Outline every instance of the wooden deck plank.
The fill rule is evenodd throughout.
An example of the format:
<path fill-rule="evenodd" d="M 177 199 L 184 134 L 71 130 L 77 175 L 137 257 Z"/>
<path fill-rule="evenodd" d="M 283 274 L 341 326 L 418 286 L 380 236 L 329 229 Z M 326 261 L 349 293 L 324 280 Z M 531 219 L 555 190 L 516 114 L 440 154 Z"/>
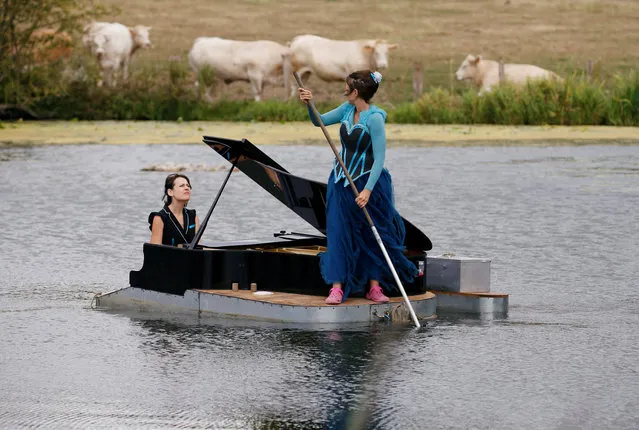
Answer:
<path fill-rule="evenodd" d="M 257 295 L 248 290 L 240 290 L 236 291 L 230 290 L 194 290 L 201 293 L 221 295 L 243 299 L 270 303 L 274 304 L 300 306 L 336 306 L 324 304 L 325 296 L 314 296 L 279 292 L 275 292 L 271 295 Z M 348 298 L 347 301 L 337 306 L 352 306 L 371 305 L 376 303 L 364 298 Z M 411 301 L 429 300 L 435 297 L 434 293 L 428 292 L 423 294 L 408 296 Z M 403 297 L 390 297 L 390 303 L 398 303 L 403 302 Z"/>

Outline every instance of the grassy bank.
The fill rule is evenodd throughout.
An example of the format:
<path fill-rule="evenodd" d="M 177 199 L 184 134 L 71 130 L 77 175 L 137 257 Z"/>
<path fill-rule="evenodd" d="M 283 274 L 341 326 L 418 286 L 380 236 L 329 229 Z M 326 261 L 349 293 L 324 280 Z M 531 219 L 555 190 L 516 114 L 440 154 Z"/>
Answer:
<path fill-rule="evenodd" d="M 73 31 L 74 45 L 72 58 L 38 67 L 18 68 L 11 75 L 0 71 L 0 118 L 76 119 L 81 120 L 152 120 L 297 121 L 307 119 L 305 108 L 295 101 L 287 101 L 282 87 L 267 86 L 264 103 L 253 103 L 249 84 L 240 82 L 227 85 L 217 82 L 210 103 L 201 92 L 195 91 L 185 56 L 196 37 L 213 36 L 241 40 L 270 39 L 284 44 L 300 33 L 312 33 L 335 39 L 376 38 L 400 44 L 393 53 L 375 101 L 389 112 L 389 122 L 435 124 L 638 125 L 637 57 L 627 48 L 639 42 L 639 3 L 626 0 L 541 0 L 534 2 L 484 0 L 451 2 L 446 0 L 377 2 L 365 5 L 331 0 L 293 1 L 243 0 L 208 2 L 185 0 L 178 9 L 171 1 L 143 0 L 134 3 L 121 0 L 103 0 L 99 20 L 150 25 L 153 48 L 136 51 L 131 67 L 132 79 L 114 89 L 96 88 L 97 64 L 81 45 L 79 32 L 87 17 L 76 18 Z M 565 84 L 540 84 L 521 89 L 506 86 L 481 98 L 468 83 L 455 81 L 453 73 L 467 53 L 482 54 L 485 58 L 540 65 L 566 78 Z M 309 83 L 321 111 L 340 104 L 343 83 L 326 83 L 312 77 Z M 412 86 L 415 63 L 421 66 L 426 92 L 415 101 Z M 586 79 L 584 69 L 589 59 L 593 64 L 591 77 Z"/>
<path fill-rule="evenodd" d="M 29 111 L 40 118 L 74 119 L 221 120 L 291 121 L 305 118 L 304 109 L 294 102 L 286 103 L 283 88 L 275 86 L 266 87 L 266 103 L 254 104 L 248 83 L 218 84 L 213 93 L 214 103 L 209 103 L 193 91 L 186 56 L 196 37 L 215 36 L 239 40 L 266 39 L 286 43 L 298 34 L 311 33 L 335 39 L 385 39 L 400 46 L 390 57 L 390 63 L 375 101 L 390 112 L 390 121 L 427 123 L 602 124 L 636 124 L 635 78 L 631 71 L 639 67 L 636 55 L 629 48 L 639 43 L 639 3 L 626 0 L 541 0 L 534 2 L 494 0 L 460 1 L 436 0 L 425 2 L 402 0 L 366 4 L 318 0 L 300 3 L 292 0 L 222 0 L 214 2 L 184 0 L 178 8 L 173 2 L 159 0 L 100 0 L 106 7 L 99 15 L 99 20 L 120 22 L 131 26 L 139 24 L 150 25 L 153 48 L 136 51 L 131 67 L 133 77 L 128 85 L 119 85 L 115 91 L 95 88 L 96 62 L 81 45 L 79 31 L 87 19 L 75 23 L 73 57 L 62 64 L 51 64 L 17 82 L 0 73 L 0 117 L 29 117 Z M 496 96 L 479 99 L 468 83 L 455 81 L 454 72 L 468 53 L 480 54 L 489 59 L 502 59 L 506 62 L 535 64 L 554 71 L 570 81 L 566 88 L 536 89 L 529 96 L 513 90 L 499 91 Z M 342 83 L 326 83 L 312 77 L 309 83 L 324 110 L 340 102 Z M 412 86 L 415 63 L 421 65 L 426 93 L 420 100 L 414 101 Z M 592 60 L 594 83 L 581 81 L 587 62 Z M 19 105 L 19 109 L 2 109 L 1 105 Z"/>
<path fill-rule="evenodd" d="M 443 124 L 557 125 L 600 125 L 639 126 L 639 73 L 632 71 L 622 75 L 617 75 L 607 82 L 576 77 L 569 78 L 562 82 L 534 82 L 522 87 L 504 85 L 480 97 L 474 89 L 456 92 L 441 88 L 430 88 L 418 101 L 395 104 L 388 102 L 379 104 L 389 112 L 388 123 Z M 208 102 L 202 93 L 195 90 L 185 70 L 176 65 L 167 75 L 151 71 L 136 76 L 127 85 L 114 89 L 96 87 L 94 77 L 66 84 L 61 77 L 56 81 L 53 77 L 47 93 L 34 96 L 27 106 L 37 119 L 89 120 L 156 120 L 181 121 L 307 121 L 307 109 L 296 99 L 287 101 L 272 99 L 257 103 L 252 101 L 221 99 Z M 340 98 L 318 102 L 318 109 L 325 111 L 341 103 Z"/>
<path fill-rule="evenodd" d="M 611 82 L 593 81 L 582 78 L 572 77 L 562 82 L 543 81 L 539 82 L 530 82 L 523 87 L 504 85 L 480 97 L 475 91 L 456 93 L 443 89 L 432 89 L 416 102 L 403 104 L 393 110 L 390 118 L 392 122 L 407 123 L 448 124 L 558 125 L 601 125 L 634 126 L 639 125 L 639 73 L 633 71 L 623 75 L 617 75 Z"/>

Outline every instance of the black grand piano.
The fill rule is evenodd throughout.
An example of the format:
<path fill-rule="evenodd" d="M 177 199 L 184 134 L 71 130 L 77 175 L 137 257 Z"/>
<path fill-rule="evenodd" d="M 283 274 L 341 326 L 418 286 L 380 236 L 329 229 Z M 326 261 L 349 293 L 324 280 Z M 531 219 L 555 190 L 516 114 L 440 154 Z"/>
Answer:
<path fill-rule="evenodd" d="M 204 219 L 193 243 L 178 247 L 145 243 L 143 248 L 144 260 L 141 270 L 130 272 L 130 286 L 169 294 L 184 295 L 185 290 L 216 290 L 231 289 L 233 283 L 239 284 L 239 289 L 249 289 L 254 282 L 260 290 L 322 296 L 328 293 L 329 287 L 323 280 L 320 273 L 318 253 L 326 249 L 326 184 L 306 179 L 292 174 L 247 140 L 236 140 L 205 136 L 202 141 L 231 164 L 229 172 L 216 198 Z M 220 195 L 235 168 L 247 175 L 268 192 L 318 230 L 318 235 L 289 232 L 278 232 L 271 238 L 264 240 L 246 240 L 207 245 L 198 244 Z M 426 252 L 433 248 L 428 237 L 411 223 L 404 219 L 406 230 L 405 244 L 407 257 L 420 269 L 420 274 L 413 283 L 403 285 L 408 295 L 426 293 L 425 271 Z M 385 282 L 394 285 L 393 279 Z"/>

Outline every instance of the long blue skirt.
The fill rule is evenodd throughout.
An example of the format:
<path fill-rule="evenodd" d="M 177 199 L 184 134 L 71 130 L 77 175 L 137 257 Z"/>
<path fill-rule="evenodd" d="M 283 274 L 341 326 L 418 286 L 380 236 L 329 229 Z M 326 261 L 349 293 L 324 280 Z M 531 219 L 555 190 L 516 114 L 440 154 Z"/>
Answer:
<path fill-rule="evenodd" d="M 322 275 L 326 284 L 343 283 L 344 300 L 351 294 L 360 295 L 366 291 L 369 280 L 378 280 L 387 294 L 395 294 L 398 290 L 393 275 L 365 217 L 361 208 L 356 204 L 354 194 L 350 186 L 344 187 L 344 182 L 340 181 L 336 184 L 334 180 L 334 172 L 330 173 L 327 188 L 327 252 L 320 254 L 320 265 Z M 373 190 L 366 206 L 398 274 L 403 282 L 412 282 L 418 273 L 416 265 L 407 259 L 403 253 L 404 249 L 405 227 L 401 217 L 395 208 L 392 181 L 389 172 L 384 169 Z M 359 191 L 363 190 L 370 175 L 366 174 L 354 182 Z"/>

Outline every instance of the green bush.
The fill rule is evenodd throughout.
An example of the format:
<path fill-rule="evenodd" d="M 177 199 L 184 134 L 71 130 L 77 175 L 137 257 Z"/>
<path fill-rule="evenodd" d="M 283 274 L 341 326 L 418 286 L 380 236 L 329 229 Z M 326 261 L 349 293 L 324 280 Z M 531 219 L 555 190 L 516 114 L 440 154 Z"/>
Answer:
<path fill-rule="evenodd" d="M 456 123 L 518 125 L 639 125 L 639 73 L 633 72 L 626 76 L 617 76 L 612 84 L 607 86 L 601 81 L 590 82 L 586 78 L 573 76 L 563 81 L 532 81 L 523 86 L 517 86 L 506 84 L 498 86 L 489 92 L 479 96 L 475 90 L 468 90 L 460 94 L 451 93 L 441 89 L 432 89 L 416 102 L 402 105 L 390 118 L 398 122 L 413 122 L 435 124 L 451 124 Z"/>
<path fill-rule="evenodd" d="M 33 102 L 41 97 L 50 97 L 58 95 L 65 90 L 62 84 L 64 80 L 64 61 L 59 58 L 47 58 L 47 52 L 58 51 L 61 58 L 70 47 L 71 35 L 78 32 L 84 23 L 103 14 L 117 12 L 117 8 L 106 8 L 98 3 L 79 0 L 20 0 L 2 2 L 0 18 L 0 95 L 3 104 L 24 105 Z"/>
<path fill-rule="evenodd" d="M 185 120 L 266 121 L 305 121 L 309 119 L 306 108 L 296 98 L 285 102 L 275 99 L 261 101 L 216 99 L 210 100 L 203 96 L 202 84 L 197 89 L 193 81 L 195 77 L 181 61 L 171 61 L 165 69 L 151 66 L 137 70 L 127 83 L 119 82 L 117 88 L 97 87 L 98 71 L 94 64 L 85 58 L 73 58 L 63 67 L 33 68 L 30 73 L 20 79 L 2 83 L 1 88 L 8 94 L 24 94 L 22 105 L 41 118 L 93 120 Z M 443 88 L 432 88 L 418 100 L 387 107 L 390 123 L 448 124 L 555 125 L 639 125 L 639 73 L 633 71 L 623 75 L 617 75 L 611 82 L 591 81 L 583 76 L 572 76 L 563 81 L 536 81 L 520 86 L 506 84 L 495 87 L 491 92 L 480 95 L 473 89 L 455 93 Z M 319 103 L 318 107 L 322 113 L 338 105 L 342 100 Z M 212 74 L 204 75 L 197 79 L 213 79 Z"/>
<path fill-rule="evenodd" d="M 613 125 L 618 125 L 631 126 L 639 124 L 639 72 L 633 71 L 626 76 L 617 75 L 609 97 L 609 104 L 607 114 L 607 123 Z"/>

